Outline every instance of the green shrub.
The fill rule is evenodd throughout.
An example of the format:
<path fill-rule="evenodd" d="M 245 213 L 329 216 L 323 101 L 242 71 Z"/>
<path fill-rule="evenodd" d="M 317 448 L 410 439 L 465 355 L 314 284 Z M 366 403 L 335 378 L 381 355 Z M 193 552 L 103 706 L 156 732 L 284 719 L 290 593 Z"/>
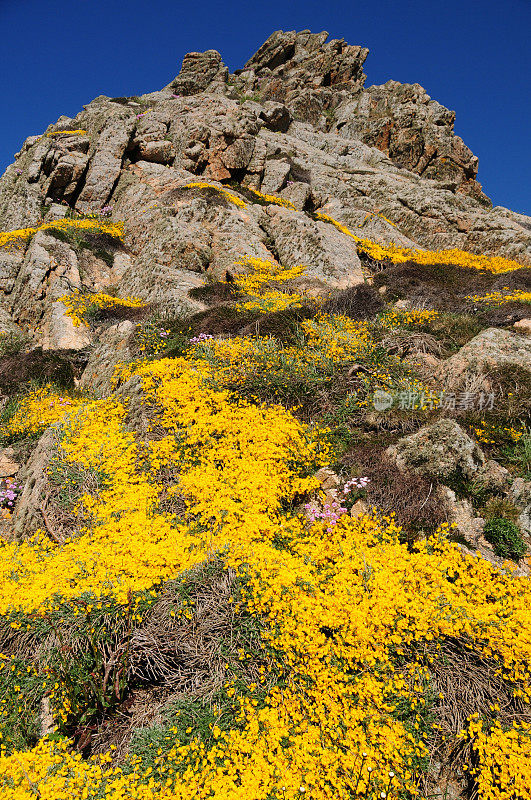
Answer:
<path fill-rule="evenodd" d="M 502 558 L 508 558 L 516 561 L 523 557 L 526 553 L 527 549 L 519 530 L 515 523 L 503 518 L 496 517 L 488 520 L 485 526 L 484 531 L 485 538 L 493 545 L 496 555 Z"/>
<path fill-rule="evenodd" d="M 442 311 L 437 317 L 417 327 L 418 331 L 428 333 L 436 337 L 449 352 L 456 352 L 482 331 L 482 326 L 475 317 L 465 313 L 457 313 Z"/>
<path fill-rule="evenodd" d="M 529 430 L 511 447 L 506 448 L 504 454 L 506 462 L 514 465 L 516 470 L 524 479 L 531 480 L 531 430 Z"/>

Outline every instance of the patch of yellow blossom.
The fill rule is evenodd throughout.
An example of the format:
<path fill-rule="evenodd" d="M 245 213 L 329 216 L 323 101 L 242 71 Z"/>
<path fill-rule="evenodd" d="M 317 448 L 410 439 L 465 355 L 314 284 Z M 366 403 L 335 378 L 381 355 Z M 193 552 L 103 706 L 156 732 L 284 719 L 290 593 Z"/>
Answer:
<path fill-rule="evenodd" d="M 119 222 L 105 222 L 98 219 L 89 217 L 84 219 L 76 219 L 66 218 L 52 221 L 41 225 L 35 228 L 30 227 L 6 232 L 0 232 L 0 247 L 5 246 L 21 246 L 22 243 L 27 241 L 40 230 L 58 230 L 62 231 L 73 229 L 101 234 L 106 234 L 114 238 L 123 239 L 124 229 L 123 223 Z"/>
<path fill-rule="evenodd" d="M 236 305 L 239 310 L 257 311 L 264 313 L 283 310 L 290 307 L 301 307 L 303 299 L 301 295 L 272 289 L 266 290 L 265 285 L 272 282 L 282 283 L 301 276 L 306 271 L 306 267 L 302 265 L 286 268 L 276 262 L 264 260 L 256 257 L 244 257 L 234 263 L 254 270 L 250 273 L 237 275 L 233 281 L 250 299 Z"/>
<path fill-rule="evenodd" d="M 290 201 L 284 198 L 269 194 L 265 194 L 256 189 L 247 186 L 247 190 L 251 192 L 258 197 L 268 203 L 278 205 L 287 208 L 295 210 L 294 204 Z"/>
<path fill-rule="evenodd" d="M 435 319 L 439 316 L 439 312 L 433 309 L 418 309 L 414 308 L 408 309 L 401 309 L 393 308 L 383 313 L 378 320 L 380 325 L 389 329 L 419 325 L 422 325 Z"/>
<path fill-rule="evenodd" d="M 529 581 L 503 573 L 488 562 L 462 555 L 456 547 L 439 538 L 422 543 L 412 551 L 398 541 L 395 525 L 366 515 L 356 519 L 345 516 L 326 534 L 323 525 L 284 527 L 292 536 L 290 549 L 278 550 L 259 537 L 231 543 L 226 564 L 248 575 L 247 607 L 267 621 L 268 639 L 283 664 L 285 687 L 271 690 L 260 707 L 250 696 L 240 698 L 232 730 L 213 729 L 208 747 L 197 737 L 185 745 L 176 737 L 170 750 L 155 760 L 156 772 L 130 757 L 125 771 L 109 764 L 110 756 L 82 759 L 68 750 L 66 742 L 41 741 L 33 750 L 0 757 L 0 785 L 6 800 L 19 800 L 38 791 L 43 799 L 104 795 L 114 800 L 130 798 L 260 800 L 278 796 L 293 800 L 305 794 L 315 800 L 334 800 L 341 797 L 365 798 L 417 796 L 415 763 L 428 753 L 417 723 L 425 701 L 422 691 L 410 688 L 414 677 L 416 687 L 429 675 L 421 661 L 399 668 L 394 655 L 419 653 L 431 642 L 464 635 L 481 652 L 497 659 L 506 678 L 521 680 L 529 693 Z M 487 790 L 499 779 L 494 768 L 496 753 L 510 771 L 502 773 L 501 794 L 481 794 L 482 800 L 512 799 L 512 771 L 525 752 L 525 731 L 518 730 L 515 736 L 500 731 L 484 745 L 477 735 L 474 747 L 481 755 L 479 776 Z M 414 725 L 407 725 L 398 711 L 409 706 Z M 521 780 L 519 798 L 530 798 L 529 782 Z"/>
<path fill-rule="evenodd" d="M 192 350 L 190 359 L 167 359 L 141 364 L 136 370 L 157 437 L 142 443 L 129 428 L 125 405 L 114 399 L 83 403 L 63 421 L 59 456 L 66 461 L 110 476 L 97 495 L 82 498 L 94 515 L 90 524 L 61 546 L 38 537 L 24 542 L 0 542 L 0 614 L 15 609 L 46 611 L 61 601 L 90 591 L 95 597 L 112 594 L 125 605 L 130 592 L 153 588 L 217 552 L 246 581 L 242 603 L 257 617 L 284 679 L 282 687 L 271 689 L 260 704 L 252 695 L 234 696 L 233 724 L 223 731 L 217 724 L 207 745 L 198 735 L 184 744 L 173 730 L 169 751 L 154 754 L 153 766 L 143 768 L 141 759 L 129 755 L 123 768 L 112 764 L 110 754 L 82 759 L 65 740 L 42 739 L 32 750 L 0 755 L 0 797 L 4 800 L 67 800 L 105 796 L 111 800 L 292 800 L 305 796 L 317 800 L 418 797 L 418 763 L 429 753 L 421 724 L 429 673 L 424 658 L 426 647 L 461 637 L 496 665 L 499 673 L 526 702 L 531 698 L 531 592 L 529 580 L 481 559 L 467 556 L 446 540 L 447 529 L 411 548 L 400 542 L 395 522 L 367 514 L 354 519 L 345 514 L 329 531 L 323 521 L 311 524 L 289 509 L 296 497 L 314 489 L 318 482 L 307 475 L 331 457 L 319 437 L 280 406 L 258 406 L 211 387 L 214 368 Z M 477 775 L 482 800 L 531 800 L 529 767 L 524 764 L 521 777 L 514 774 L 526 747 L 527 730 L 521 726 L 513 733 L 498 729 L 469 731 L 480 759 Z M 307 322 L 306 336 L 333 359 L 353 357 L 367 346 L 367 326 L 348 319 L 325 317 Z M 161 510 L 157 501 L 162 490 L 183 493 L 187 509 L 182 519 Z M 160 477 L 179 464 L 175 484 L 162 483 Z M 250 348 L 246 339 L 235 346 Z"/>
<path fill-rule="evenodd" d="M 113 390 L 129 380 L 138 366 L 138 361 L 124 362 L 119 361 L 114 368 L 111 379 L 111 387 Z"/>
<path fill-rule="evenodd" d="M 330 378 L 340 365 L 370 357 L 378 347 L 365 322 L 355 321 L 345 316 L 320 314 L 312 319 L 301 322 L 301 328 L 305 336 L 303 345 L 285 345 L 273 337 L 235 337 L 228 339 L 209 339 L 196 343 L 189 357 L 198 364 L 207 363 L 209 368 L 206 379 L 214 389 L 227 388 L 238 391 L 261 380 L 272 390 L 301 382 L 316 385 Z M 397 357 L 390 357 L 387 364 L 374 365 L 359 376 L 360 388 L 355 404 L 360 408 L 369 406 L 372 402 L 374 391 L 380 389 L 391 393 L 399 400 L 403 399 L 409 409 L 425 410 L 437 407 L 440 403 L 440 394 L 420 382 L 409 368 Z M 115 380 L 120 381 L 120 367 Z"/>
<path fill-rule="evenodd" d="M 91 309 L 110 309 L 119 307 L 124 308 L 141 308 L 145 306 L 144 301 L 136 297 L 118 298 L 102 292 L 91 294 L 84 294 L 78 291 L 72 293 L 61 297 L 59 299 L 66 307 L 66 314 L 72 321 L 74 326 L 78 327 L 85 324 L 87 311 Z"/>
<path fill-rule="evenodd" d="M 463 734 L 471 741 L 477 763 L 467 770 L 477 784 L 480 800 L 525 800 L 531 796 L 531 761 L 529 756 L 531 751 L 531 725 L 524 722 L 514 722 L 511 727 L 503 730 L 499 722 L 495 722 L 489 727 L 475 714 Z"/>
<path fill-rule="evenodd" d="M 208 339 L 194 345 L 189 358 L 199 365 L 207 363 L 209 368 L 205 378 L 213 387 L 237 389 L 245 386 L 249 379 L 253 380 L 257 376 L 266 375 L 269 384 L 281 386 L 291 381 L 317 379 L 332 375 L 337 365 L 361 356 L 373 343 L 366 323 L 354 321 L 347 317 L 321 315 L 313 319 L 304 321 L 301 326 L 305 335 L 304 345 L 285 345 L 273 337 L 235 337 L 228 339 Z"/>
<path fill-rule="evenodd" d="M 21 438 L 41 432 L 49 425 L 61 419 L 67 414 L 74 411 L 82 405 L 83 401 L 78 398 L 74 398 L 65 393 L 61 394 L 50 383 L 31 391 L 20 398 L 13 412 L 0 427 L 0 438 L 4 439 Z"/>
<path fill-rule="evenodd" d="M 496 444 L 501 440 L 509 440 L 516 444 L 526 432 L 525 426 L 519 429 L 512 426 L 506 426 L 498 425 L 482 420 L 477 427 L 473 427 L 472 429 L 478 441 L 485 444 Z"/>
<path fill-rule="evenodd" d="M 247 204 L 241 198 L 227 190 L 225 187 L 205 182 L 194 182 L 185 185 L 185 188 L 210 189 L 216 192 L 235 205 L 241 208 L 246 208 Z"/>
<path fill-rule="evenodd" d="M 142 356 L 153 356 L 161 352 L 166 348 L 171 331 L 164 326 L 162 322 L 152 321 L 138 328 L 135 333 L 135 337 L 138 349 Z"/>
<path fill-rule="evenodd" d="M 489 271 L 498 274 L 521 269 L 528 266 L 502 256 L 491 256 L 479 255 L 457 249 L 440 250 L 435 251 L 415 249 L 403 247 L 390 243 L 385 245 L 357 236 L 345 226 L 326 214 L 318 212 L 315 216 L 319 219 L 334 225 L 338 230 L 354 239 L 358 244 L 358 249 L 377 261 L 390 261 L 394 263 L 402 263 L 410 261 L 420 264 L 431 265 L 435 264 L 452 265 Z"/>
<path fill-rule="evenodd" d="M 124 598 L 128 592 L 146 588 L 203 560 L 206 554 L 230 543 L 272 539 L 277 529 L 281 504 L 296 494 L 317 484 L 299 474 L 311 465 L 325 462 L 327 449 L 311 438 L 310 431 L 280 406 L 267 409 L 246 403 L 231 403 L 226 392 L 214 392 L 203 383 L 206 366 L 196 367 L 181 359 L 163 359 L 138 368 L 147 396 L 158 408 L 157 424 L 169 433 L 143 448 L 127 429 L 125 406 L 113 400 L 81 404 L 65 423 L 59 456 L 65 461 L 111 476 L 109 485 L 95 497 L 83 496 L 83 506 L 93 513 L 94 527 L 77 531 L 77 536 L 60 548 L 42 540 L 17 544 L 2 543 L 0 573 L 0 614 L 9 608 L 44 609 L 55 593 L 68 598 L 89 590 L 98 595 L 113 592 Z M 153 475 L 165 464 L 179 462 L 181 471 L 178 488 L 187 498 L 189 520 L 178 524 L 171 515 L 156 512 L 161 488 L 149 473 L 136 468 L 140 457 L 148 458 Z M 199 522 L 205 525 L 204 533 L 197 529 Z M 247 470 L 252 462 L 255 472 Z"/>
<path fill-rule="evenodd" d="M 306 341 L 310 350 L 318 351 L 323 357 L 338 363 L 344 360 L 352 360 L 359 356 L 373 344 L 373 339 L 366 322 L 359 322 L 342 315 L 319 314 L 315 317 L 301 322 L 301 327 L 306 336 Z"/>
<path fill-rule="evenodd" d="M 46 137 L 53 137 L 65 135 L 86 135 L 88 131 L 80 129 L 70 130 L 54 131 L 46 133 Z"/>
<path fill-rule="evenodd" d="M 485 294 L 486 295 L 473 295 L 466 298 L 474 302 L 479 302 L 484 304 L 497 306 L 511 302 L 531 303 L 531 292 L 523 290 L 516 290 L 511 292 L 507 286 L 501 291 L 497 291 Z"/>

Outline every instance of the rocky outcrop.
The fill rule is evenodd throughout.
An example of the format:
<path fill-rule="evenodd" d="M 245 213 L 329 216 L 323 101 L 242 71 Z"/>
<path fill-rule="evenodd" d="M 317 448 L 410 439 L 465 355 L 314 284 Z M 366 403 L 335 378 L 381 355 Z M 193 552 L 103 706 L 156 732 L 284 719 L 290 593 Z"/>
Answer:
<path fill-rule="evenodd" d="M 12 320 L 32 338 L 34 344 L 45 349 L 82 349 L 92 342 L 90 331 L 84 326 L 76 327 L 66 313 L 66 309 L 60 298 L 75 291 L 100 291 L 117 283 L 127 265 L 127 261 L 117 255 L 110 264 L 86 248 L 78 251 L 68 243 L 45 231 L 38 231 L 27 248 L 25 256 L 19 263 L 17 276 L 7 297 Z"/>
<path fill-rule="evenodd" d="M 311 220 L 301 212 L 270 205 L 262 219 L 262 225 L 275 243 L 275 250 L 282 263 L 301 264 L 307 265 L 309 274 L 329 286 L 341 288 L 363 283 L 364 277 L 354 241 L 328 224 Z"/>
<path fill-rule="evenodd" d="M 17 475 L 18 481 L 23 488 L 16 505 L 10 524 L 14 537 L 20 540 L 31 531 L 43 528 L 42 506 L 45 496 L 47 481 L 47 470 L 50 458 L 55 441 L 53 428 L 49 428 L 41 437 L 33 453 L 27 462 Z"/>
<path fill-rule="evenodd" d="M 17 457 L 17 453 L 13 447 L 7 447 L 0 450 L 0 478 L 12 477 L 16 475 L 21 466 L 16 459 Z"/>
<path fill-rule="evenodd" d="M 531 343 L 529 339 L 506 330 L 495 328 L 488 328 L 480 333 L 459 350 L 456 354 L 445 361 L 441 369 L 441 376 L 447 384 L 455 387 L 460 384 L 469 376 L 479 375 L 486 376 L 490 369 L 501 367 L 517 367 L 527 370 L 531 370 Z"/>
<path fill-rule="evenodd" d="M 362 92 L 350 102 L 343 104 L 336 110 L 333 130 L 350 139 L 358 139 L 386 153 L 396 165 L 427 178 L 441 182 L 450 189 L 474 196 L 483 203 L 490 204 L 476 180 L 478 168 L 478 159 L 454 132 L 455 113 L 433 100 L 419 84 L 402 84 L 392 80 L 381 86 L 372 86 Z"/>
<path fill-rule="evenodd" d="M 478 161 L 453 131 L 454 115 L 416 86 L 389 82 L 383 86 L 364 88 L 363 66 L 368 50 L 319 33 L 278 31 L 232 76 L 215 50 L 186 55 L 178 76 L 163 89 L 139 97 L 119 98 L 97 97 L 73 118 L 62 117 L 41 136 L 29 137 L 0 181 L 0 231 L 39 225 L 65 213 L 68 207 L 79 213 L 99 214 L 104 207 L 125 224 L 124 248 L 113 248 L 113 266 L 101 262 L 95 247 L 91 256 L 63 242 L 52 244 L 50 233 L 40 232 L 24 250 L 0 253 L 0 288 L 12 317 L 39 345 L 76 347 L 72 334 L 65 335 L 56 302 L 68 289 L 114 286 L 120 294 L 136 293 L 146 300 L 173 308 L 194 307 L 187 294 L 209 277 L 221 278 L 242 268 L 234 263 L 247 256 L 277 260 L 285 266 L 303 262 L 314 285 L 345 286 L 361 281 L 361 269 L 354 241 L 311 215 L 316 211 L 330 215 L 362 237 L 417 248 L 458 248 L 484 254 L 501 254 L 531 264 L 531 219 L 501 208 L 489 208 L 475 181 Z M 183 188 L 191 182 L 229 183 L 247 207 L 230 205 L 224 198 Z M 294 210 L 262 205 L 245 194 L 245 186 L 279 196 L 293 205 Z"/>
<path fill-rule="evenodd" d="M 513 328 L 519 333 L 525 335 L 531 335 L 531 318 L 524 318 L 514 323 Z"/>
<path fill-rule="evenodd" d="M 368 53 L 366 48 L 348 45 L 343 39 L 327 41 L 329 35 L 325 32 L 313 34 L 309 31 L 295 32 L 274 32 L 257 52 L 245 65 L 243 70 L 237 71 L 236 87 L 244 87 L 247 92 L 258 92 L 262 100 L 271 100 L 285 104 L 295 119 L 324 127 L 326 120 L 325 113 L 335 105 L 343 94 L 359 92 L 365 80 L 363 65 Z"/>
<path fill-rule="evenodd" d="M 514 480 L 511 487 L 510 494 L 511 498 L 519 510 L 518 524 L 523 533 L 531 540 L 531 481 L 519 477 Z"/>
<path fill-rule="evenodd" d="M 134 329 L 134 323 L 129 320 L 124 321 L 108 328 L 100 335 L 98 343 L 91 352 L 90 357 L 79 382 L 80 388 L 89 390 L 97 396 L 107 395 L 111 391 L 113 374 L 118 364 L 130 362 L 134 359 L 129 346 L 129 340 Z"/>
<path fill-rule="evenodd" d="M 400 439 L 385 452 L 402 469 L 426 475 L 443 483 L 448 479 L 458 478 L 467 481 L 478 481 L 491 488 L 502 488 L 507 481 L 508 472 L 494 461 L 488 461 L 475 441 L 453 419 L 441 419 L 434 423 L 423 427 L 415 433 Z"/>

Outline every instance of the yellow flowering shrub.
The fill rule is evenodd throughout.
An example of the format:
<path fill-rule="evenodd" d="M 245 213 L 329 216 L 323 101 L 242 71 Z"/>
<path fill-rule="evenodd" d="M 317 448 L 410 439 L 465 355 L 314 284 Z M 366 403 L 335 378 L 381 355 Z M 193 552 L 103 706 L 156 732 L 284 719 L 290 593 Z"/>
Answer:
<path fill-rule="evenodd" d="M 379 324 L 384 327 L 391 329 L 401 327 L 407 327 L 411 326 L 422 325 L 435 319 L 439 316 L 439 312 L 433 309 L 418 309 L 414 308 L 408 309 L 401 309 L 393 308 L 383 313 L 379 318 Z"/>
<path fill-rule="evenodd" d="M 0 427 L 0 439 L 6 440 L 34 435 L 41 432 L 49 425 L 63 418 L 66 414 L 79 408 L 83 401 L 78 398 L 71 397 L 66 392 L 60 393 L 51 383 L 31 391 L 19 398 L 12 412 Z"/>
<path fill-rule="evenodd" d="M 256 189 L 247 186 L 247 190 L 251 192 L 260 199 L 267 203 L 281 206 L 287 208 L 295 210 L 294 204 L 290 201 L 284 198 L 279 197 L 275 195 L 265 194 Z"/>
<path fill-rule="evenodd" d="M 471 740 L 478 763 L 467 770 L 477 784 L 481 800 L 513 800 L 530 797 L 531 777 L 531 763 L 529 756 L 531 745 L 531 724 L 523 722 L 514 722 L 512 726 L 504 730 L 497 721 L 489 729 L 477 715 L 469 721 L 464 735 Z"/>
<path fill-rule="evenodd" d="M 488 305 L 500 306 L 506 303 L 514 302 L 527 303 L 531 304 L 531 292 L 520 290 L 511 291 L 505 287 L 505 290 L 488 293 L 484 295 L 471 295 L 466 298 L 472 301 L 482 303 Z"/>
<path fill-rule="evenodd" d="M 338 230 L 354 239 L 357 243 L 359 251 L 365 253 L 376 261 L 390 261 L 394 263 L 402 263 L 410 261 L 420 264 L 433 265 L 433 264 L 452 265 L 490 271 L 497 274 L 522 269 L 525 265 L 502 256 L 491 256 L 479 255 L 457 249 L 440 250 L 436 251 L 413 249 L 399 246 L 392 243 L 384 245 L 357 236 L 346 227 L 325 213 L 317 212 L 316 218 L 334 225 Z"/>
<path fill-rule="evenodd" d="M 102 292 L 91 294 L 84 294 L 78 291 L 68 294 L 58 299 L 65 304 L 67 316 L 72 320 L 74 326 L 78 327 L 86 323 L 86 319 L 87 313 L 99 309 L 126 308 L 142 308 L 146 305 L 141 299 L 136 297 L 118 298 Z"/>
<path fill-rule="evenodd" d="M 57 460 L 107 476 L 97 492 L 87 489 L 81 500 L 88 511 L 67 541 L 58 545 L 37 531 L 22 542 L 0 539 L 0 610 L 16 636 L 82 596 L 91 606 L 110 596 L 125 609 L 144 591 L 156 596 L 163 582 L 216 555 L 243 583 L 237 604 L 260 623 L 261 633 L 281 682 L 266 688 L 264 672 L 245 692 L 235 680 L 224 687 L 232 712 L 209 726 L 207 739 L 191 726 L 186 736 L 170 725 L 152 747 L 150 764 L 131 752 L 118 764 L 111 752 L 82 758 L 65 738 L 47 737 L 28 749 L 0 749 L 0 797 L 4 800 L 69 800 L 73 798 L 126 800 L 294 800 L 305 796 L 313 800 L 422 798 L 421 781 L 429 767 L 431 742 L 435 734 L 430 720 L 438 705 L 431 692 L 432 662 L 446 641 L 464 640 L 473 653 L 487 660 L 520 703 L 531 701 L 531 593 L 529 580 L 464 553 L 448 540 L 448 527 L 410 547 L 400 542 L 400 530 L 392 519 L 367 513 L 355 518 L 343 513 L 334 525 L 305 520 L 297 504 L 318 486 L 315 469 L 330 462 L 331 454 L 322 431 L 301 423 L 285 408 L 232 394 L 226 387 L 245 378 L 246 370 L 277 372 L 279 381 L 286 380 L 286 369 L 319 374 L 351 360 L 363 360 L 369 372 L 394 379 L 393 361 L 381 366 L 368 324 L 345 317 L 324 315 L 303 322 L 304 345 L 283 347 L 273 340 L 240 338 L 197 342 L 187 358 L 161 359 L 127 367 L 137 384 L 131 403 L 142 402 L 150 427 L 144 438 L 133 430 L 125 399 L 83 400 L 57 421 Z M 468 764 L 480 789 L 480 800 L 531 800 L 529 768 L 524 762 L 521 777 L 513 775 L 526 750 L 527 729 L 519 722 L 513 731 L 497 726 L 495 709 L 492 726 L 465 732 L 479 761 Z M 44 687 L 52 701 L 56 721 L 66 721 L 74 712 L 60 680 Z M 184 511 L 168 512 L 160 502 L 162 493 L 183 497 Z M 13 711 L 24 701 L 15 688 Z"/>
<path fill-rule="evenodd" d="M 86 135 L 88 131 L 81 129 L 74 130 L 70 130 L 54 131 L 46 133 L 46 137 L 54 137 L 64 135 Z"/>
<path fill-rule="evenodd" d="M 364 352 L 374 347 L 374 341 L 370 335 L 366 323 L 356 322 L 346 317 L 321 315 L 313 319 L 304 321 L 301 326 L 305 341 L 297 345 L 286 345 L 272 337 L 234 337 L 230 339 L 207 339 L 196 343 L 190 353 L 191 360 L 198 364 L 209 364 L 205 379 L 216 388 L 241 389 L 259 385 L 282 388 L 297 382 L 316 384 L 331 378 L 336 367 L 342 363 L 362 356 Z"/>
<path fill-rule="evenodd" d="M 264 313 L 283 310 L 290 307 L 298 307 L 302 305 L 303 299 L 300 294 L 284 292 L 278 290 L 265 288 L 268 283 L 275 282 L 282 283 L 298 277 L 304 274 L 306 267 L 302 265 L 286 268 L 275 262 L 252 257 L 245 257 L 234 263 L 252 269 L 251 273 L 237 275 L 234 280 L 239 289 L 251 298 L 236 305 L 239 310 L 257 311 Z"/>
<path fill-rule="evenodd" d="M 353 361 L 360 361 L 368 366 L 358 377 L 359 388 L 352 404 L 358 408 L 368 408 L 373 402 L 374 392 L 379 390 L 392 393 L 396 400 L 407 402 L 407 409 L 426 410 L 436 408 L 440 403 L 440 393 L 424 384 L 415 377 L 413 370 L 396 356 L 390 356 L 383 360 L 381 351 L 366 322 L 355 321 L 345 316 L 320 314 L 312 319 L 302 321 L 300 325 L 304 340 L 296 345 L 285 345 L 273 337 L 236 337 L 229 339 L 207 339 L 197 342 L 190 354 L 190 358 L 198 363 L 206 362 L 209 366 L 208 379 L 212 387 L 233 389 L 240 393 L 245 389 L 253 396 L 264 396 L 287 401 L 300 398 L 300 389 L 305 393 L 330 382 L 339 367 Z"/>
<path fill-rule="evenodd" d="M 484 444 L 497 444 L 506 441 L 517 443 L 525 435 L 526 431 L 525 427 L 516 428 L 512 425 L 496 424 L 483 419 L 480 423 L 472 428 L 476 438 L 480 442 Z"/>
<path fill-rule="evenodd" d="M 154 320 L 138 327 L 135 333 L 135 338 L 138 350 L 142 356 L 155 355 L 162 352 L 168 346 L 168 338 L 171 334 L 171 330 L 161 321 Z"/>
<path fill-rule="evenodd" d="M 114 238 L 123 239 L 124 231 L 123 223 L 119 222 L 105 222 L 93 217 L 81 219 L 77 219 L 65 218 L 42 224 L 35 228 L 30 227 L 6 232 L 0 232 L 0 247 L 7 246 L 18 247 L 28 240 L 40 230 L 56 230 L 60 231 L 77 230 L 108 235 Z"/>
<path fill-rule="evenodd" d="M 186 184 L 184 188 L 208 189 L 216 192 L 230 202 L 235 205 L 241 208 L 246 208 L 247 204 L 239 197 L 228 190 L 224 187 L 206 182 L 191 182 L 193 183 Z"/>
<path fill-rule="evenodd" d="M 127 430 L 125 406 L 111 399 L 78 405 L 65 423 L 60 449 L 63 460 L 112 476 L 108 487 L 95 498 L 83 497 L 84 507 L 93 512 L 95 525 L 61 547 L 50 547 L 48 542 L 3 544 L 2 581 L 11 574 L 0 598 L 0 609 L 44 607 L 54 593 L 68 598 L 89 589 L 98 594 L 112 588 L 124 598 L 129 590 L 144 589 L 202 560 L 209 549 L 225 547 L 229 528 L 234 539 L 273 538 L 281 502 L 308 485 L 300 470 L 325 461 L 326 449 L 282 407 L 267 409 L 246 403 L 232 404 L 226 392 L 213 392 L 204 386 L 202 370 L 181 359 L 163 359 L 138 368 L 147 394 L 159 409 L 157 424 L 168 428 L 169 434 L 154 441 L 145 450 Z M 186 494 L 191 519 L 209 524 L 204 536 L 188 530 L 188 524 L 175 524 L 171 515 L 154 513 L 161 487 L 136 466 L 141 454 L 148 458 L 154 474 L 165 464 L 179 459 L 182 467 L 178 488 Z M 253 462 L 258 470 L 242 479 L 246 464 Z M 183 441 L 176 440 L 174 431 L 182 429 L 186 434 Z"/>
<path fill-rule="evenodd" d="M 354 359 L 361 355 L 366 350 L 375 344 L 370 333 L 368 323 L 356 321 L 342 315 L 336 315 L 320 314 L 316 317 L 302 321 L 301 327 L 306 335 L 306 341 L 310 350 L 318 351 L 324 358 L 328 358 L 335 362 Z"/>
<path fill-rule="evenodd" d="M 422 738 L 423 690 L 429 667 L 424 662 L 423 647 L 448 637 L 468 636 L 480 652 L 496 657 L 507 680 L 520 680 L 523 694 L 529 696 L 529 640 L 522 635 L 529 599 L 528 581 L 504 575 L 487 562 L 461 555 L 457 548 L 441 540 L 422 543 L 413 552 L 397 541 L 397 527 L 368 516 L 355 519 L 344 516 L 327 536 L 322 525 L 292 527 L 292 549 L 282 551 L 259 539 L 231 543 L 226 564 L 249 575 L 246 603 L 251 611 L 269 621 L 270 643 L 281 659 L 288 680 L 282 689 L 272 689 L 260 705 L 249 696 L 240 698 L 232 729 L 213 728 L 209 748 L 196 737 L 186 744 L 177 740 L 147 771 L 131 757 L 127 771 L 110 764 L 111 755 L 84 760 L 68 752 L 66 742 L 42 741 L 31 751 L 0 757 L 0 781 L 6 798 L 31 797 L 31 783 L 47 798 L 101 794 L 113 798 L 180 798 L 208 796 L 221 800 L 228 798 L 267 798 L 280 792 L 291 800 L 305 793 L 318 800 L 327 800 L 347 794 L 361 798 L 419 796 L 416 779 L 419 765 L 429 752 Z M 523 739 L 499 733 L 496 741 L 486 742 L 480 777 L 485 787 L 499 779 L 497 773 L 489 777 L 493 753 L 499 747 L 508 767 L 502 787 L 510 799 L 512 769 L 525 753 Z M 405 668 L 396 657 L 417 652 L 417 657 Z M 411 726 L 397 710 L 410 707 Z M 517 797 L 529 798 L 528 787 Z M 481 753 L 481 739 L 474 746 Z M 483 794 L 489 800 L 497 795 Z"/>

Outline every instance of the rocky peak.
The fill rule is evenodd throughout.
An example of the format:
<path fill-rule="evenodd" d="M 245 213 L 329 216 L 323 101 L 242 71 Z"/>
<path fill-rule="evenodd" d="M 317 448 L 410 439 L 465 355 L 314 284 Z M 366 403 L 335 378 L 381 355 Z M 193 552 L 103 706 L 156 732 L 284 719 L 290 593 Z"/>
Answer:
<path fill-rule="evenodd" d="M 243 257 L 306 265 L 310 279 L 332 286 L 346 286 L 364 280 L 355 238 L 417 249 L 458 249 L 531 263 L 531 220 L 506 209 L 492 208 L 475 180 L 477 159 L 453 131 L 454 113 L 431 98 L 420 85 L 392 82 L 363 89 L 366 50 L 317 32 L 275 32 L 241 70 L 230 76 L 217 50 L 186 54 L 179 75 L 166 88 L 138 97 L 97 97 L 72 118 L 62 117 L 39 136 L 29 136 L 0 180 L 0 231 L 38 229 L 23 248 L 0 251 L 0 323 L 5 331 L 20 325 L 38 346 L 69 340 L 72 347 L 85 344 L 61 318 L 60 297 L 70 290 L 99 291 L 105 286 L 155 303 L 190 304 L 189 291 L 210 280 L 232 274 Z M 49 223 L 59 215 L 98 215 L 104 212 L 125 225 L 123 248 L 104 253 L 93 243 L 92 253 L 72 236 L 47 234 Z M 215 188 L 206 193 L 189 189 L 190 183 L 232 182 L 231 191 L 243 194 L 238 207 Z M 322 220 L 325 214 L 353 231 L 354 239 Z"/>
<path fill-rule="evenodd" d="M 347 87 L 355 92 L 362 87 L 365 79 L 362 67 L 369 51 L 359 46 L 348 45 L 344 39 L 335 39 L 327 42 L 328 32 L 313 34 L 308 30 L 297 33 L 278 31 L 273 33 L 245 65 L 241 73 L 251 71 L 261 79 L 286 79 L 290 86 L 305 87 Z"/>
<path fill-rule="evenodd" d="M 236 99 L 247 97 L 265 104 L 274 102 L 285 107 L 287 113 L 276 107 L 275 115 L 283 120 L 277 130 L 287 130 L 287 118 L 308 123 L 318 130 L 331 131 L 349 139 L 357 139 L 384 152 L 397 166 L 445 184 L 450 190 L 473 196 L 482 202 L 489 203 L 477 181 L 478 159 L 454 132 L 455 113 L 433 100 L 419 84 L 404 84 L 391 80 L 384 85 L 364 88 L 365 76 L 363 66 L 369 52 L 366 48 L 347 44 L 344 39 L 329 39 L 326 31 L 314 34 L 306 31 L 275 31 L 242 68 L 230 77 L 219 53 L 213 50 L 185 55 L 180 74 L 166 87 L 175 94 L 186 96 L 204 92 L 225 94 Z"/>
<path fill-rule="evenodd" d="M 228 69 L 223 63 L 220 53 L 215 50 L 208 50 L 202 53 L 198 52 L 192 52 L 185 55 L 179 75 L 167 87 L 175 94 L 184 96 L 197 94 L 208 89 L 209 92 L 219 90 L 226 83 L 228 76 Z"/>
<path fill-rule="evenodd" d="M 242 70 L 237 70 L 234 77 L 235 90 L 260 97 L 261 101 L 272 101 L 284 103 L 289 109 L 294 119 L 309 123 L 320 129 L 326 129 L 326 113 L 345 97 L 351 97 L 360 91 L 364 83 L 363 64 L 368 54 L 368 50 L 359 46 L 348 45 L 344 40 L 335 39 L 327 42 L 328 32 L 313 34 L 309 31 L 295 32 L 276 31 L 247 62 Z"/>

